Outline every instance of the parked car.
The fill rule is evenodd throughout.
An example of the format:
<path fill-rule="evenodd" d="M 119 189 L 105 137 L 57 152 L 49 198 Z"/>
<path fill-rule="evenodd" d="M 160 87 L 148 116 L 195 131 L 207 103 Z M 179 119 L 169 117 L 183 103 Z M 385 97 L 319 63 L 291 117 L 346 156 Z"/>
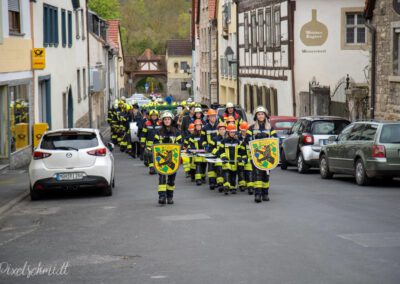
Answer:
<path fill-rule="evenodd" d="M 91 187 L 100 188 L 104 196 L 111 196 L 115 185 L 114 164 L 114 159 L 111 152 L 114 146 L 112 143 L 105 143 L 97 129 L 83 129 L 65 129 L 46 132 L 41 139 L 39 145 L 34 151 L 29 167 L 30 195 L 32 200 L 39 199 L 43 192 L 55 190 L 77 190 L 82 188 Z"/>
<path fill-rule="evenodd" d="M 147 104 L 151 102 L 151 99 L 147 98 L 144 94 L 133 94 L 132 96 L 126 99 L 126 102 L 131 104 L 136 103 L 141 107 L 143 105 Z"/>
<path fill-rule="evenodd" d="M 280 145 L 281 145 L 284 139 L 288 137 L 288 133 L 294 124 L 296 121 L 297 123 L 298 118 L 290 116 L 271 116 L 270 119 L 271 126 L 276 130 L 278 136 L 280 141 Z"/>
<path fill-rule="evenodd" d="M 235 107 L 236 112 L 242 117 L 243 121 L 248 121 L 247 116 L 245 110 L 241 107 L 237 105 Z M 224 113 L 226 108 L 224 108 L 226 107 L 221 105 L 218 109 L 217 107 L 217 113 L 218 117 L 222 117 Z"/>
<path fill-rule="evenodd" d="M 327 144 L 329 137 L 338 135 L 350 122 L 344 118 L 329 116 L 311 116 L 309 117 L 302 117 L 295 123 L 289 132 L 287 138 L 283 140 L 281 150 L 281 169 L 286 170 L 289 165 L 293 165 L 297 167 L 299 173 L 304 173 L 311 167 L 319 167 L 319 156 L 322 146 Z"/>
<path fill-rule="evenodd" d="M 368 185 L 374 177 L 378 177 L 389 178 L 400 177 L 400 122 L 356 122 L 345 128 L 337 138 L 330 138 L 332 144 L 324 146 L 321 150 L 320 157 L 320 174 L 323 179 L 328 179 L 332 178 L 334 173 L 354 175 L 357 185 Z"/>

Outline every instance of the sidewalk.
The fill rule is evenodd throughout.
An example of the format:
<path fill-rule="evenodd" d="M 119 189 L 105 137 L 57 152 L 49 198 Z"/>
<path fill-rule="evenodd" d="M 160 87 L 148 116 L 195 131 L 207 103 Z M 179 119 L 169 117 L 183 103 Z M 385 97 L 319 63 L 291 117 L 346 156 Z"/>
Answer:
<path fill-rule="evenodd" d="M 29 195 L 29 188 L 28 173 L 27 169 L 20 169 L 16 170 L 6 170 L 0 174 L 0 216 L 7 211 L 16 204 Z"/>

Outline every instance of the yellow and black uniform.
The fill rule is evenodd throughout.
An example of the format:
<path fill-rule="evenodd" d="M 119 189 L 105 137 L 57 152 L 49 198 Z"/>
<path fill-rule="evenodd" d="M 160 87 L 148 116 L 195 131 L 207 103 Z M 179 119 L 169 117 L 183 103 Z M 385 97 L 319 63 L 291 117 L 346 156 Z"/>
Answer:
<path fill-rule="evenodd" d="M 226 196 L 231 190 L 231 193 L 236 194 L 236 180 L 237 176 L 238 164 L 243 160 L 241 159 L 246 158 L 246 153 L 241 144 L 238 138 L 232 137 L 228 134 L 228 136 L 223 140 L 218 148 L 218 154 L 219 158 L 223 161 L 223 166 L 224 182 L 223 186 Z"/>
<path fill-rule="evenodd" d="M 197 185 L 202 185 L 200 184 L 205 183 L 205 168 L 204 166 L 205 162 L 205 158 L 197 155 L 196 156 L 196 152 L 193 157 L 193 162 L 195 166 L 195 171 L 191 170 L 192 178 L 193 180 L 193 174 Z M 205 147 L 207 143 L 206 136 L 205 132 L 202 130 L 194 130 L 194 133 L 190 136 L 188 149 L 191 150 L 205 150 Z"/>
<path fill-rule="evenodd" d="M 251 133 L 248 129 L 245 135 L 241 133 L 239 137 L 241 141 L 242 148 L 246 150 L 246 158 L 242 160 L 242 169 L 238 172 L 239 187 L 243 186 L 244 187 L 248 190 L 248 194 L 251 195 L 254 193 L 253 171 L 253 167 L 251 161 L 251 151 L 249 145 L 249 144 L 251 137 Z"/>
<path fill-rule="evenodd" d="M 222 166 L 223 166 L 222 162 L 216 162 L 214 168 L 215 166 L 216 178 L 216 186 L 219 187 L 219 191 L 222 192 L 223 190 L 223 184 L 224 180 Z M 215 156 L 219 155 L 218 154 L 219 148 L 221 144 L 225 137 L 218 134 L 215 138 L 214 140 L 215 144 L 213 146 L 211 150 L 211 153 Z"/>
<path fill-rule="evenodd" d="M 167 197 L 168 204 L 172 204 L 173 193 L 175 188 L 175 183 L 176 173 L 170 175 L 163 175 L 159 174 L 159 183 L 158 187 L 159 201 L 160 204 L 165 204 L 165 200 Z M 182 145 L 182 137 L 178 129 L 172 126 L 168 127 L 162 126 L 160 130 L 158 130 L 154 137 L 154 144 L 162 144 L 166 143 L 173 144 L 177 144 Z"/>
<path fill-rule="evenodd" d="M 270 184 L 269 181 L 269 172 L 260 170 L 253 165 L 253 175 L 254 181 L 255 201 L 257 202 L 261 202 L 261 196 L 263 201 L 269 201 L 269 196 L 268 198 Z M 277 137 L 276 131 L 271 127 L 268 121 L 264 122 L 260 122 L 256 121 L 251 127 L 250 125 L 249 132 L 250 140 L 254 140 L 266 138 Z"/>
<path fill-rule="evenodd" d="M 157 131 L 161 129 L 160 121 L 158 118 L 155 120 L 149 120 L 145 123 L 145 127 L 143 128 L 142 135 L 140 140 L 142 145 L 146 146 L 145 147 L 144 160 L 148 163 L 149 171 L 150 174 L 154 174 L 156 173 L 154 167 L 153 159 L 152 154 L 152 147 L 155 135 Z"/>
<path fill-rule="evenodd" d="M 218 133 L 218 125 L 217 121 L 213 124 L 212 125 L 209 121 L 203 129 L 206 135 L 207 140 L 206 149 L 208 153 L 211 153 L 216 144 L 215 139 Z M 208 169 L 209 185 L 211 190 L 215 189 L 216 185 L 216 180 L 217 176 L 214 163 L 208 163 Z"/>
<path fill-rule="evenodd" d="M 124 152 L 130 150 L 127 148 L 131 148 L 128 144 L 129 128 L 128 115 L 127 110 L 125 107 L 124 110 L 120 112 L 119 117 L 119 129 L 120 133 L 118 137 L 119 141 L 120 151 Z"/>
<path fill-rule="evenodd" d="M 118 106 L 116 106 L 109 110 L 108 118 L 107 120 L 110 126 L 111 134 L 111 139 L 112 143 L 117 144 L 118 132 L 119 128 L 118 119 L 120 110 L 119 110 Z"/>

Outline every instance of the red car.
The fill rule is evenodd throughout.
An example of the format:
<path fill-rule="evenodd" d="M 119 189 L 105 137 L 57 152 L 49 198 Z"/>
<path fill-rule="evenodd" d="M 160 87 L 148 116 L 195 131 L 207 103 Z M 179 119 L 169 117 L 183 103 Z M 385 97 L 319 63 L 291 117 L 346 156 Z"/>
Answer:
<path fill-rule="evenodd" d="M 282 143 L 283 139 L 285 139 L 287 136 L 288 131 L 291 129 L 295 122 L 297 122 L 298 118 L 291 116 L 271 116 L 270 119 L 271 126 L 275 129 L 280 140 L 280 144 Z"/>

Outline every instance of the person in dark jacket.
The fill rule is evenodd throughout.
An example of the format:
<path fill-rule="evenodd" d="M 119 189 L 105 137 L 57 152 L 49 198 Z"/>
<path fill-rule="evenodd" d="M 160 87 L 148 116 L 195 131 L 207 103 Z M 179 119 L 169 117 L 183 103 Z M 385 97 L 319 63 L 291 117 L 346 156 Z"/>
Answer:
<path fill-rule="evenodd" d="M 138 130 L 137 134 L 138 138 L 138 141 L 133 142 L 131 141 L 132 148 L 131 152 L 131 156 L 134 158 L 139 157 L 141 154 L 141 149 L 139 141 L 140 141 L 140 134 L 142 130 L 143 126 L 142 124 L 143 122 L 143 117 L 139 111 L 139 106 L 136 104 L 134 104 L 129 112 L 128 122 L 131 123 L 131 122 L 135 122 L 137 126 Z"/>
<path fill-rule="evenodd" d="M 147 161 L 149 169 L 149 174 L 151 175 L 156 174 L 154 167 L 152 151 L 152 148 L 155 134 L 161 127 L 161 123 L 159 119 L 159 114 L 157 110 L 151 110 L 149 114 L 150 118 L 151 119 L 147 121 L 143 130 L 142 136 L 140 142 L 141 140 L 141 147 L 146 149 L 145 150 L 145 158 Z"/>
<path fill-rule="evenodd" d="M 183 137 L 187 137 L 191 134 L 188 132 L 188 128 L 191 123 L 194 123 L 195 118 L 194 117 L 195 104 L 193 103 L 191 103 L 189 107 L 189 114 L 184 116 L 182 120 L 181 128 L 181 132 L 183 136 Z"/>
<path fill-rule="evenodd" d="M 215 137 L 217 136 L 218 132 L 218 123 L 216 117 L 217 114 L 215 110 L 211 109 L 210 108 L 207 112 L 207 123 L 203 129 L 206 134 L 207 140 L 207 144 L 206 148 L 207 152 L 211 153 L 213 146 L 215 146 Z M 215 169 L 215 164 L 213 163 L 208 163 L 208 165 L 209 189 L 214 190 L 216 186 L 216 181 L 217 175 Z"/>

